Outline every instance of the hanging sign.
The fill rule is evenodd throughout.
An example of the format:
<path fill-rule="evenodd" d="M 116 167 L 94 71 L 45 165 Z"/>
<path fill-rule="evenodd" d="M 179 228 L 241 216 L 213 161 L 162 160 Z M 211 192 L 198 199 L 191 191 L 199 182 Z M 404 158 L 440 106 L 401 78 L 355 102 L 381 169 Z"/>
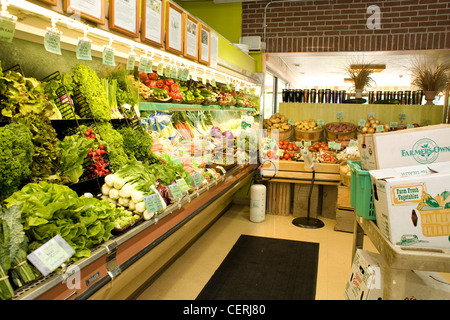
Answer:
<path fill-rule="evenodd" d="M 127 61 L 127 65 L 126 69 L 130 71 L 130 70 L 134 70 L 134 67 L 136 58 L 136 54 L 132 52 L 131 52 L 128 57 Z"/>
<path fill-rule="evenodd" d="M 88 39 L 82 38 L 80 38 L 77 45 L 77 49 L 76 53 L 77 59 L 82 60 L 92 60 L 91 51 L 91 49 L 92 41 Z"/>
<path fill-rule="evenodd" d="M 16 17 L 11 18 L 0 15 L 0 41 L 11 43 L 14 37 L 15 29 L 15 23 Z"/>
<path fill-rule="evenodd" d="M 47 28 L 44 39 L 44 43 L 45 49 L 49 52 L 61 55 L 60 40 L 61 36 L 61 32 L 55 29 L 49 28 Z"/>
<path fill-rule="evenodd" d="M 103 49 L 103 64 L 109 66 L 115 66 L 114 48 L 108 45 L 105 45 Z"/>

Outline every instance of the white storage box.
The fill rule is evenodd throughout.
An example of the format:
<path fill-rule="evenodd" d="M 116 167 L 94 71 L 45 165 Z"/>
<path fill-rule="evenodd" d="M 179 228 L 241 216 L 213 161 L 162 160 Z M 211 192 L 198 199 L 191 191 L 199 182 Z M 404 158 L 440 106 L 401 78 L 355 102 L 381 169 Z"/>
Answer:
<path fill-rule="evenodd" d="M 423 127 L 383 133 L 359 135 L 358 140 L 361 162 L 361 168 L 365 170 L 370 170 L 427 164 L 438 162 L 450 161 L 450 124 L 442 124 Z"/>
<path fill-rule="evenodd" d="M 400 246 L 407 246 L 437 248 L 450 248 L 450 162 L 444 162 L 427 165 L 375 170 L 369 171 L 373 187 L 373 195 L 377 224 L 380 230 L 393 245 Z"/>
<path fill-rule="evenodd" d="M 351 270 L 351 274 L 347 283 L 344 295 L 347 300 L 379 300 L 383 298 L 383 291 L 384 271 L 386 264 L 380 254 L 358 249 L 355 255 Z M 450 300 L 450 285 L 442 276 L 435 272 L 421 271 L 412 271 L 407 271 L 406 280 L 406 286 L 404 296 L 404 300 Z"/>

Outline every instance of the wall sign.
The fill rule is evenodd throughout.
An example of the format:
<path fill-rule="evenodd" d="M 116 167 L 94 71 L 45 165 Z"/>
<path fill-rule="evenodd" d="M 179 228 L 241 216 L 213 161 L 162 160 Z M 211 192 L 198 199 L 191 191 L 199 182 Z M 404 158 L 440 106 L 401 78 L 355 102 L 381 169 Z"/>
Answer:
<path fill-rule="evenodd" d="M 67 13 L 72 13 L 88 20 L 101 24 L 105 24 L 105 0 L 64 0 L 64 11 Z"/>
<path fill-rule="evenodd" d="M 116 30 L 133 37 L 139 37 L 139 0 L 109 0 L 109 27 L 114 30 Z"/>
<path fill-rule="evenodd" d="M 200 23 L 199 42 L 199 62 L 203 63 L 208 65 L 210 63 L 211 33 L 209 28 L 201 24 Z"/>
<path fill-rule="evenodd" d="M 165 46 L 166 50 L 174 53 L 181 54 L 183 53 L 183 22 L 184 12 L 180 9 L 171 3 L 167 2 L 166 13 L 166 40 Z"/>
<path fill-rule="evenodd" d="M 162 0 L 142 0 L 142 14 L 141 41 L 160 47 L 164 47 L 164 29 L 163 25 L 164 19 L 164 8 Z"/>
<path fill-rule="evenodd" d="M 184 56 L 195 61 L 199 60 L 198 59 L 198 37 L 199 25 L 198 21 L 188 14 L 186 16 L 184 26 L 184 51 L 183 49 Z"/>

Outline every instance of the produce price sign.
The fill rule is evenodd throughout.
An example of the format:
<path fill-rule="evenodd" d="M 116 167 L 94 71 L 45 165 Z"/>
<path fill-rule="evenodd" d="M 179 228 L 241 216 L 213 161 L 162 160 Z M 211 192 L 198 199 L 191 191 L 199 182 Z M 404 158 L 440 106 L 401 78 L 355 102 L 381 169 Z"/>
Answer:
<path fill-rule="evenodd" d="M 186 182 L 184 178 L 182 178 L 175 181 L 177 182 L 177 183 L 182 192 L 187 192 L 189 189 L 189 187 Z"/>
<path fill-rule="evenodd" d="M 143 199 L 146 206 L 147 211 L 150 213 L 152 213 L 160 210 L 164 208 L 160 197 L 158 194 L 150 194 L 152 195 L 145 196 Z"/>
<path fill-rule="evenodd" d="M 61 36 L 61 32 L 54 30 L 50 28 L 47 28 L 44 39 L 44 43 L 45 49 L 49 52 L 61 55 L 60 40 Z"/>
<path fill-rule="evenodd" d="M 14 19 L 6 17 L 4 17 L 0 15 L 0 41 L 11 43 L 14 37 L 15 29 L 15 23 Z"/>
<path fill-rule="evenodd" d="M 115 66 L 115 59 L 114 52 L 114 48 L 108 45 L 105 45 L 103 49 L 103 64 L 106 65 L 111 66 Z"/>
<path fill-rule="evenodd" d="M 45 277 L 52 272 L 72 256 L 76 252 L 60 235 L 56 235 L 56 236 L 45 243 L 37 249 L 28 255 L 27 258 Z"/>
<path fill-rule="evenodd" d="M 126 69 L 129 70 L 133 70 L 134 68 L 136 58 L 136 54 L 132 53 L 130 53 L 128 57 L 127 64 L 127 65 Z"/>
<path fill-rule="evenodd" d="M 201 186 L 203 179 L 203 177 L 201 173 L 196 173 L 192 176 L 193 180 L 193 184 L 195 188 L 197 188 Z"/>
<path fill-rule="evenodd" d="M 178 184 L 179 183 L 175 183 L 168 186 L 169 192 L 170 192 L 173 199 L 178 199 L 183 197 L 183 195 L 181 189 Z"/>
<path fill-rule="evenodd" d="M 81 38 L 78 42 L 77 47 L 76 55 L 77 59 L 82 60 L 92 60 L 91 51 L 91 47 L 92 41 L 88 39 Z"/>

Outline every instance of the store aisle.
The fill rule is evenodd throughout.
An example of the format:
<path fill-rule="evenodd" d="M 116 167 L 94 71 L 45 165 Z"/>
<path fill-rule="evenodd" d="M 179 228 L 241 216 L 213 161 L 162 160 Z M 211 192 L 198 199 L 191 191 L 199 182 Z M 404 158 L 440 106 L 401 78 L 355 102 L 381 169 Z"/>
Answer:
<path fill-rule="evenodd" d="M 346 282 L 350 273 L 353 235 L 350 233 L 334 231 L 335 220 L 320 218 L 326 225 L 320 229 L 306 229 L 297 227 L 292 224 L 293 216 L 267 215 L 265 221 L 258 223 L 254 223 L 249 220 L 249 206 L 234 205 L 210 227 L 207 231 L 136 299 L 141 300 L 175 300 L 184 299 L 191 300 L 196 298 L 198 294 L 213 274 L 241 234 L 296 240 L 311 242 L 316 242 L 320 244 L 318 274 L 316 294 L 316 300 L 339 300 L 344 299 L 344 293 Z M 364 249 L 377 252 L 370 240 L 366 238 L 364 242 Z"/>

